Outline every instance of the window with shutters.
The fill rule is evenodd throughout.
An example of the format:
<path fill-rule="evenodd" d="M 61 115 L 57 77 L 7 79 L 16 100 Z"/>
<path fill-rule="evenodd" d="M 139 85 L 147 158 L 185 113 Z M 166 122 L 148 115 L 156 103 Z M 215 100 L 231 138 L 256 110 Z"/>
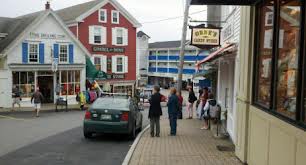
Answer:
<path fill-rule="evenodd" d="M 68 62 L 68 45 L 60 45 L 59 48 L 60 48 L 59 51 L 59 62 L 64 63 Z"/>
<path fill-rule="evenodd" d="M 116 39 L 117 43 L 115 44 L 119 45 L 123 45 L 123 37 L 124 33 L 123 35 L 123 29 L 122 28 L 118 28 L 117 30 L 117 34 Z"/>
<path fill-rule="evenodd" d="M 102 69 L 101 62 L 101 57 L 94 57 L 94 64 L 97 70 L 101 70 Z"/>
<path fill-rule="evenodd" d="M 119 11 L 112 10 L 112 23 L 117 24 L 119 24 Z"/>
<path fill-rule="evenodd" d="M 39 48 L 38 44 L 34 43 L 30 43 L 32 44 L 29 44 L 29 52 L 28 57 L 29 57 L 28 59 L 30 63 L 34 63 L 38 62 L 39 56 Z"/>
<path fill-rule="evenodd" d="M 117 60 L 117 72 L 121 73 L 124 72 L 124 61 L 123 57 L 118 57 Z"/>
<path fill-rule="evenodd" d="M 105 9 L 100 9 L 99 12 L 99 22 L 106 23 L 107 21 L 107 10 Z"/>
<path fill-rule="evenodd" d="M 99 27 L 94 27 L 94 43 L 97 44 L 101 44 L 102 42 L 102 30 L 101 29 L 103 28 Z"/>

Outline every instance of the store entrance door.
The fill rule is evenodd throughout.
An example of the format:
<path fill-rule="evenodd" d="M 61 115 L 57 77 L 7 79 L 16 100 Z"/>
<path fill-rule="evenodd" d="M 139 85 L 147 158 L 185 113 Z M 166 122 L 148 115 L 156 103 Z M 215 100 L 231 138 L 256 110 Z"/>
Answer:
<path fill-rule="evenodd" d="M 44 97 L 43 103 L 53 103 L 54 101 L 54 97 L 53 76 L 40 76 L 37 78 L 38 82 L 38 86 L 40 90 L 40 91 Z"/>

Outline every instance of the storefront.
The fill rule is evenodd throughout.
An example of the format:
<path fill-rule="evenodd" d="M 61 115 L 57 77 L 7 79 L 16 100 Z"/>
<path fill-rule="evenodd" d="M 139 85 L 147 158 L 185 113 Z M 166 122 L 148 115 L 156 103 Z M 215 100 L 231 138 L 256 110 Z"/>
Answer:
<path fill-rule="evenodd" d="M 304 75 L 306 63 L 305 52 L 305 1 L 293 0 L 286 0 L 282 1 L 278 0 L 244 1 L 227 1 L 193 0 L 193 4 L 235 5 L 250 5 L 240 7 L 240 31 L 238 56 L 239 60 L 238 67 L 240 74 L 235 84 L 238 84 L 237 89 L 236 110 L 237 108 L 237 128 L 236 132 L 237 140 L 235 146 L 236 156 L 245 163 L 252 165 L 304 165 L 306 161 L 306 125 L 305 86 L 306 80 Z"/>
<path fill-rule="evenodd" d="M 20 105 L 23 107 L 31 107 L 31 97 L 34 91 L 38 89 L 40 90 L 44 97 L 43 103 L 55 103 L 58 97 L 63 97 L 67 99 L 69 104 L 77 104 L 75 98 L 77 93 L 85 90 L 86 68 L 86 63 L 85 58 L 89 54 L 86 50 L 63 23 L 59 17 L 52 10 L 46 10 L 46 11 L 30 15 L 22 16 L 23 20 L 29 20 L 28 25 L 24 27 L 24 24 L 17 22 L 17 25 L 22 26 L 23 30 L 10 31 L 10 28 L 4 30 L 9 33 L 8 38 L 4 38 L 0 43 L 8 46 L 2 48 L 3 57 L 0 57 L 5 61 L 0 73 L 4 74 L 6 78 L 1 77 L 1 84 L 5 82 L 5 88 L 1 86 L 1 97 L 5 100 L 1 100 L 0 107 L 4 107 L 8 108 L 12 106 L 12 93 L 17 87 L 20 92 L 22 100 Z M 15 38 L 11 37 L 14 33 Z M 19 19 L 15 21 L 21 21 Z"/>

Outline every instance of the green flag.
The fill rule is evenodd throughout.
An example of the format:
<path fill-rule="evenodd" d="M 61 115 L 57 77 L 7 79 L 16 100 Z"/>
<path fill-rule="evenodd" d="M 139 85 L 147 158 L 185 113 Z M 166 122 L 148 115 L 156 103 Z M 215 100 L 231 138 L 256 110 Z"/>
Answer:
<path fill-rule="evenodd" d="M 86 78 L 89 80 L 103 80 L 107 79 L 107 76 L 105 72 L 97 70 L 95 66 L 92 62 L 87 56 L 86 59 Z"/>

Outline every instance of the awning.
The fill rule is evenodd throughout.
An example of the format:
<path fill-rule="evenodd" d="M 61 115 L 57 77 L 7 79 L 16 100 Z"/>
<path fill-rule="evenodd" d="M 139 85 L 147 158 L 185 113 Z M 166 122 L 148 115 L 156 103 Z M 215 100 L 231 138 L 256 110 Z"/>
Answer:
<path fill-rule="evenodd" d="M 191 5 L 240 5 L 244 6 L 248 5 L 252 5 L 256 4 L 256 3 L 261 0 L 191 0 Z"/>
<path fill-rule="evenodd" d="M 219 57 L 225 52 L 232 50 L 235 50 L 233 49 L 237 46 L 236 45 L 232 43 L 233 44 L 227 44 L 223 47 L 219 48 L 219 49 L 212 53 L 204 59 L 203 60 L 196 63 L 196 66 L 199 67 L 199 65 L 200 65 L 204 63 L 209 62 Z"/>

